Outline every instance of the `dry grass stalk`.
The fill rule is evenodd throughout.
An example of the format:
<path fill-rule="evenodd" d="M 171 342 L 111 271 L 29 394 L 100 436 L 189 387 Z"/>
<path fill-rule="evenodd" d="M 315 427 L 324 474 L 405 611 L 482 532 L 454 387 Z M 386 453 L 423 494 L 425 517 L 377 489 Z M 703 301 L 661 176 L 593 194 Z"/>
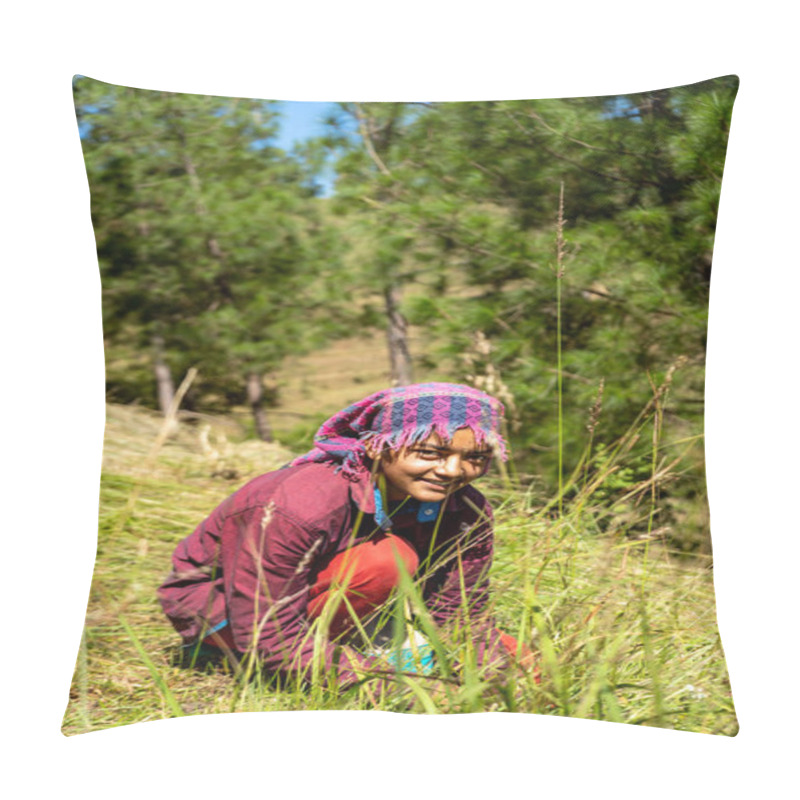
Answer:
<path fill-rule="evenodd" d="M 604 390 L 605 379 L 603 377 L 599 383 L 595 401 L 590 409 L 589 418 L 586 428 L 589 433 L 591 439 L 593 436 L 602 411 L 602 405 Z"/>
<path fill-rule="evenodd" d="M 159 454 L 169 436 L 173 434 L 177 425 L 177 413 L 181 403 L 198 373 L 197 369 L 192 366 L 188 371 L 171 401 L 160 430 L 145 460 L 143 471 L 143 475 L 149 475 L 152 471 Z M 144 481 L 140 479 L 131 491 L 126 504 L 116 523 L 114 531 L 115 536 L 122 532 L 135 507 L 141 493 Z"/>
<path fill-rule="evenodd" d="M 510 421 L 511 429 L 516 432 L 521 425 L 513 394 L 508 386 L 503 380 L 499 371 L 492 362 L 491 357 L 493 347 L 490 341 L 482 331 L 477 331 L 473 336 L 472 349 L 461 355 L 468 371 L 464 379 L 471 385 L 497 398 L 505 405 Z"/>

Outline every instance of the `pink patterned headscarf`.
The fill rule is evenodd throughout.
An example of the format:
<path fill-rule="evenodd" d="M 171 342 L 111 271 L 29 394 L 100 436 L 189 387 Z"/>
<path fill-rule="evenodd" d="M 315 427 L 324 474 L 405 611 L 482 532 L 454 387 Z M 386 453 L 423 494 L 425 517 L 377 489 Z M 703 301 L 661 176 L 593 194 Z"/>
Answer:
<path fill-rule="evenodd" d="M 353 480 L 368 471 L 366 443 L 377 449 L 396 450 L 424 439 L 434 433 L 446 441 L 451 440 L 457 429 L 470 428 L 478 445 L 488 444 L 504 461 L 507 457 L 506 444 L 499 430 L 504 413 L 503 404 L 492 396 L 468 386 L 445 383 L 424 383 L 395 387 L 377 392 L 347 407 L 322 424 L 315 437 L 313 450 L 291 462 L 290 466 L 308 462 L 334 462 L 345 476 Z"/>

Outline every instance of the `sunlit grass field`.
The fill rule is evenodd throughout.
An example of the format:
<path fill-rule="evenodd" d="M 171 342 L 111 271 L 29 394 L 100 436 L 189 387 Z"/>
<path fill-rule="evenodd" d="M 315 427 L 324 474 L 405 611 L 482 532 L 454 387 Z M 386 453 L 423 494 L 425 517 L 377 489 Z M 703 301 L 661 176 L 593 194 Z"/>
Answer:
<path fill-rule="evenodd" d="M 629 528 L 626 522 L 608 524 L 610 510 L 596 501 L 604 475 L 568 495 L 559 514 L 557 503 L 537 496 L 524 481 L 486 477 L 478 484 L 495 506 L 496 544 L 492 575 L 494 614 L 501 628 L 529 643 L 538 655 L 539 683 L 530 669 L 516 668 L 499 677 L 484 675 L 473 663 L 467 642 L 437 640 L 439 676 L 400 676 L 378 697 L 366 685 L 341 691 L 312 680 L 312 686 L 279 686 L 256 670 L 245 676 L 220 663 L 200 660 L 192 667 L 181 663 L 179 639 L 162 613 L 154 592 L 169 571 L 171 551 L 219 502 L 252 477 L 286 463 L 292 453 L 278 445 L 239 440 L 236 426 L 223 419 L 193 420 L 156 447 L 162 420 L 145 409 L 108 405 L 97 557 L 84 633 L 63 726 L 66 735 L 178 715 L 315 708 L 371 708 L 418 713 L 493 711 L 573 716 L 734 736 L 738 729 L 717 628 L 710 557 L 672 554 L 656 529 Z M 631 488 L 646 518 L 650 486 Z M 412 586 L 403 598 L 419 611 Z"/>

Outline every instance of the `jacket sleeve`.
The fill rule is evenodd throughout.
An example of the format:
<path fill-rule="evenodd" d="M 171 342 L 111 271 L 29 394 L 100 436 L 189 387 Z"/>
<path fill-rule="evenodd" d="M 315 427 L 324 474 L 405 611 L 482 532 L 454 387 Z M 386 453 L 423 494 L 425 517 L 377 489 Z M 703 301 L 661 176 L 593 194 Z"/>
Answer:
<path fill-rule="evenodd" d="M 220 546 L 221 523 L 230 504 L 230 498 L 222 504 L 187 537 L 179 543 L 172 557 L 172 570 L 157 591 L 159 600 L 168 618 L 187 643 L 195 642 L 211 627 L 226 617 L 223 580 L 221 579 Z"/>
<path fill-rule="evenodd" d="M 308 619 L 308 606 L 311 570 L 315 557 L 324 543 L 325 531 L 310 529 L 270 503 L 267 507 L 247 509 L 230 518 L 226 524 L 235 527 L 235 540 L 230 563 L 224 566 L 226 596 L 232 636 L 237 649 L 245 653 L 253 644 L 269 671 L 310 680 L 313 668 L 315 643 Z M 320 645 L 323 678 L 335 665 L 340 687 L 350 685 L 360 678 L 359 672 L 367 670 L 376 661 L 326 641 Z"/>
<path fill-rule="evenodd" d="M 477 492 L 460 522 L 460 531 L 443 548 L 436 560 L 439 564 L 427 585 L 425 594 L 426 604 L 436 624 L 451 630 L 457 628 L 467 630 L 476 647 L 478 663 L 492 670 L 501 668 L 508 663 L 508 654 L 501 641 L 502 634 L 496 626 L 488 609 L 489 593 L 489 572 L 492 563 L 494 538 L 492 508 L 483 496 Z"/>

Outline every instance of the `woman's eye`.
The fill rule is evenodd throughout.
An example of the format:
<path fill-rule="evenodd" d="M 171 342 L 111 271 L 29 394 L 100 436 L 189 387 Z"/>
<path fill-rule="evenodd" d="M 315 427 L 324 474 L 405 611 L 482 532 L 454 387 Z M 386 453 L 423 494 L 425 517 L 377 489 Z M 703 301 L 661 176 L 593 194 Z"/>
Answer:
<path fill-rule="evenodd" d="M 421 449 L 416 451 L 419 456 L 423 458 L 430 459 L 438 459 L 440 456 L 438 451 L 432 450 L 423 450 Z"/>

